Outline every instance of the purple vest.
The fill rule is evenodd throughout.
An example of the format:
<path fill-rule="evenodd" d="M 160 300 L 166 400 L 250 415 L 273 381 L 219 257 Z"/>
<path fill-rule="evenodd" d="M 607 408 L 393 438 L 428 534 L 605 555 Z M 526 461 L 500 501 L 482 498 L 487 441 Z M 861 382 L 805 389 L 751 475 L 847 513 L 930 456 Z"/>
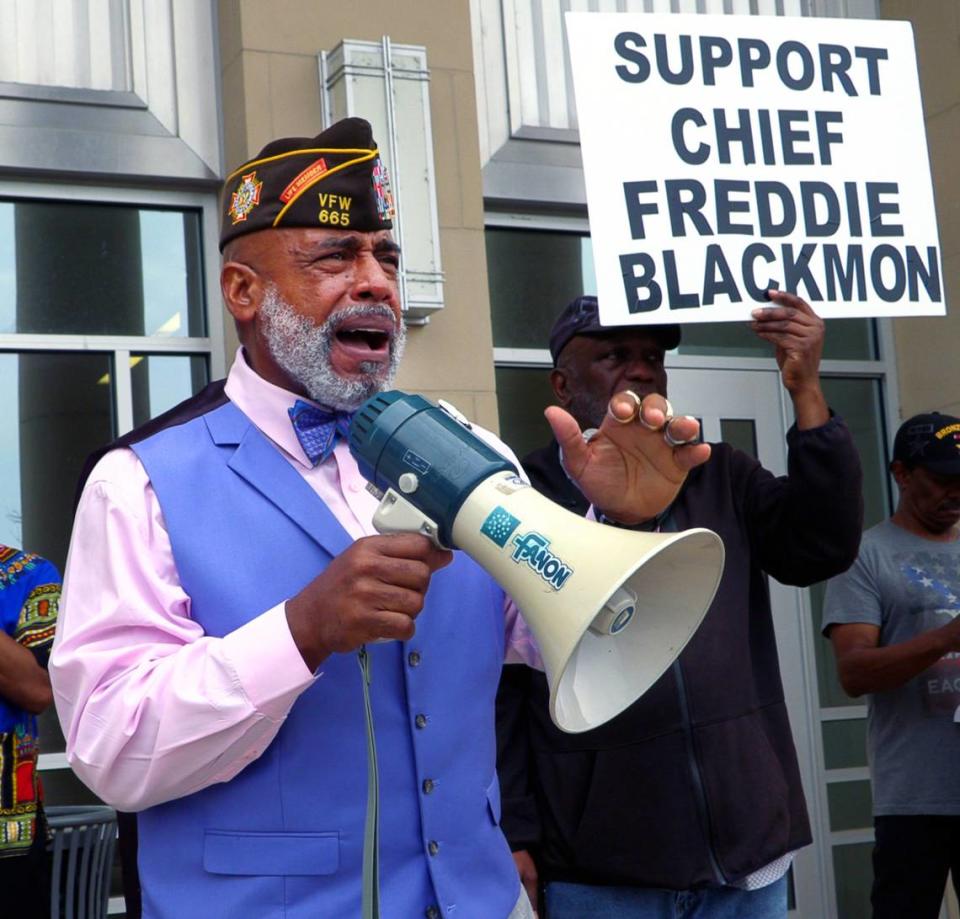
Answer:
<path fill-rule="evenodd" d="M 370 646 L 373 708 L 380 775 L 381 915 L 386 919 L 439 915 L 451 919 L 501 919 L 509 914 L 519 895 L 518 876 L 499 826 L 499 789 L 495 768 L 494 700 L 504 652 L 503 595 L 499 587 L 462 552 L 454 563 L 434 576 L 414 639 Z M 326 659 L 320 679 L 297 700 L 271 746 L 233 779 L 139 814 L 139 863 L 145 918 L 352 919 L 360 915 L 362 851 L 367 780 L 365 731 L 360 671 L 354 653 Z M 352 540 L 298 473 L 231 402 L 181 425 L 167 428 L 133 446 L 147 470 L 163 511 L 182 583 L 192 602 L 192 615 L 210 636 L 223 636 L 302 589 Z"/>

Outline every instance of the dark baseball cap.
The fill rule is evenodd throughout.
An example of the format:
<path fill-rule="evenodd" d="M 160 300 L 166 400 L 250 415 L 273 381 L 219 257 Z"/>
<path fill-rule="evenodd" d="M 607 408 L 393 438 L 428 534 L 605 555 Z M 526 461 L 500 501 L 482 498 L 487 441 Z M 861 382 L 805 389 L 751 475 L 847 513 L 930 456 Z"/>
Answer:
<path fill-rule="evenodd" d="M 893 460 L 898 460 L 910 467 L 919 466 L 938 474 L 960 476 L 960 418 L 934 412 L 914 416 L 905 421 L 898 430 L 894 439 Z"/>
<path fill-rule="evenodd" d="M 677 347 L 681 339 L 681 328 L 676 324 L 613 326 L 601 326 L 599 319 L 598 302 L 596 296 L 580 296 L 571 301 L 563 310 L 556 320 L 550 334 L 549 347 L 555 366 L 561 352 L 573 337 L 581 335 L 602 334 L 609 334 L 616 329 L 641 329 L 656 337 L 666 351 Z"/>

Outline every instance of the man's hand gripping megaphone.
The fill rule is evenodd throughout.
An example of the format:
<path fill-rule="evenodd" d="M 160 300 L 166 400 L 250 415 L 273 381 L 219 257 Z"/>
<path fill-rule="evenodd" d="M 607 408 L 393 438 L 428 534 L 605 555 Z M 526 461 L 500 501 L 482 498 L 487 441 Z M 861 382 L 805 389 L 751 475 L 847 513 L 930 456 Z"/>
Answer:
<path fill-rule="evenodd" d="M 629 525 L 650 519 L 668 507 L 679 491 L 689 470 L 705 462 L 710 456 L 710 445 L 698 442 L 701 427 L 694 417 L 673 415 L 671 405 L 665 397 L 653 393 L 642 398 L 627 389 L 612 396 L 601 428 L 586 438 L 573 416 L 559 406 L 551 406 L 544 413 L 562 450 L 565 468 L 597 511 L 610 520 Z"/>
<path fill-rule="evenodd" d="M 293 638 L 310 669 L 315 669 L 330 653 L 345 653 L 374 640 L 409 640 L 415 632 L 415 619 L 421 610 L 432 574 L 452 561 L 452 552 L 439 548 L 421 533 L 408 532 L 393 535 L 362 537 L 334 559 L 320 575 L 286 603 L 286 613 Z M 610 519 L 627 525 L 651 518 L 668 506 L 679 491 L 689 470 L 710 458 L 709 445 L 689 442 L 699 437 L 699 423 L 691 417 L 673 417 L 668 400 L 654 393 L 641 399 L 634 393 L 626 390 L 611 397 L 607 415 L 597 432 L 586 443 L 578 424 L 563 408 L 551 407 L 545 413 L 565 454 L 568 471 L 597 510 Z"/>

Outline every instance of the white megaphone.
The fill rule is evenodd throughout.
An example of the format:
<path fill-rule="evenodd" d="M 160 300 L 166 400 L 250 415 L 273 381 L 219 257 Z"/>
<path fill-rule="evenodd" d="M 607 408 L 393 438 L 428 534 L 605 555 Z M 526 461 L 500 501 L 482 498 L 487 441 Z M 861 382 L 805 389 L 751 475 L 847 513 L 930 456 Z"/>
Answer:
<path fill-rule="evenodd" d="M 422 532 L 441 546 L 462 549 L 490 573 L 515 601 L 538 642 L 550 689 L 550 716 L 560 729 L 573 733 L 596 728 L 617 715 L 648 690 L 677 657 L 703 619 L 717 589 L 725 558 L 720 536 L 704 528 L 671 533 L 643 533 L 611 527 L 586 520 L 543 497 L 519 477 L 513 464 L 470 431 L 469 424 L 451 406 L 438 406 L 421 397 L 392 390 L 372 397 L 358 410 L 351 425 L 349 445 L 362 473 L 383 498 L 373 521 L 379 532 Z"/>

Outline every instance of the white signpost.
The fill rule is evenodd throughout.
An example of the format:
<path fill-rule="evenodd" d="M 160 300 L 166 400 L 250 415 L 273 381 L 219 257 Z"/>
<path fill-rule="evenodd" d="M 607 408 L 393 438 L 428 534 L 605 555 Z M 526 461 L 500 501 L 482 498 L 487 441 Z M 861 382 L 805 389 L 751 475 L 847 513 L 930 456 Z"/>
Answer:
<path fill-rule="evenodd" d="M 940 252 L 912 31 L 908 23 L 795 17 L 566 13 L 601 315 L 604 325 L 745 320 L 771 287 L 798 292 L 823 317 L 913 316 L 945 314 Z"/>

